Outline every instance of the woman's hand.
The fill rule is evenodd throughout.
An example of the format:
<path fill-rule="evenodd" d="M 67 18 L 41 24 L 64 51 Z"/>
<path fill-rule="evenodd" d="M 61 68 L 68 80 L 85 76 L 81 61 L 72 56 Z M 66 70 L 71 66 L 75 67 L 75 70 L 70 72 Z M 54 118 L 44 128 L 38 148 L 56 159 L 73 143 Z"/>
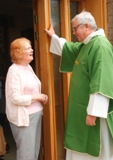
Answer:
<path fill-rule="evenodd" d="M 39 101 L 44 103 L 42 104 L 46 104 L 48 100 L 48 96 L 44 94 L 35 94 L 37 95 L 33 95 L 32 98 L 32 102 L 34 102 Z"/>
<path fill-rule="evenodd" d="M 50 24 L 50 26 L 49 30 L 45 29 L 46 32 L 51 38 L 54 33 L 55 35 L 55 32 L 52 24 Z"/>
<path fill-rule="evenodd" d="M 95 126 L 96 124 L 96 117 L 95 116 L 87 115 L 86 120 L 86 124 L 89 126 Z"/>

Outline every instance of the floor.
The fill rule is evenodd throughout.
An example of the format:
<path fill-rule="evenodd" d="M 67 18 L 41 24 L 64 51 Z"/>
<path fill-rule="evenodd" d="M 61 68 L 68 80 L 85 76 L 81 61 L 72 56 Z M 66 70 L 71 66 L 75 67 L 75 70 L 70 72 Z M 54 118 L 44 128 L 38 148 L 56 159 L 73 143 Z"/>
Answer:
<path fill-rule="evenodd" d="M 9 144 L 10 148 L 9 152 L 7 153 L 6 154 L 4 157 L 0 157 L 4 160 L 16 160 L 16 146 L 12 135 L 8 121 L 6 121 L 3 127 L 5 138 L 7 143 Z"/>

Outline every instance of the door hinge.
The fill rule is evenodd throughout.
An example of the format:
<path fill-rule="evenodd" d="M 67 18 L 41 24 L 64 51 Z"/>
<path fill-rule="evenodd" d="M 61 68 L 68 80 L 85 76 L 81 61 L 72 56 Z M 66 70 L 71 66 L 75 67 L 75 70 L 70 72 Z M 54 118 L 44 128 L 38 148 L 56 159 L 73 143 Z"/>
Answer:
<path fill-rule="evenodd" d="M 41 147 L 41 155 L 44 156 L 44 147 Z"/>
<path fill-rule="evenodd" d="M 39 40 L 39 34 L 37 30 L 35 33 L 35 40 Z"/>
<path fill-rule="evenodd" d="M 34 15 L 34 23 L 37 24 L 38 22 L 38 15 Z"/>

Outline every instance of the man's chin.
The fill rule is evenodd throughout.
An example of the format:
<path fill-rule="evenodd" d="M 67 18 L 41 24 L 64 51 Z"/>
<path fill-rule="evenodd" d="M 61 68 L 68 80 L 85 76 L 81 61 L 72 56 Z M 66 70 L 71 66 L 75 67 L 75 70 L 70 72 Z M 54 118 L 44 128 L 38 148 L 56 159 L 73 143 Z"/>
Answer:
<path fill-rule="evenodd" d="M 78 38 L 77 37 L 78 42 L 82 42 L 82 40 Z"/>
<path fill-rule="evenodd" d="M 77 37 L 78 42 L 80 42 L 80 39 Z"/>

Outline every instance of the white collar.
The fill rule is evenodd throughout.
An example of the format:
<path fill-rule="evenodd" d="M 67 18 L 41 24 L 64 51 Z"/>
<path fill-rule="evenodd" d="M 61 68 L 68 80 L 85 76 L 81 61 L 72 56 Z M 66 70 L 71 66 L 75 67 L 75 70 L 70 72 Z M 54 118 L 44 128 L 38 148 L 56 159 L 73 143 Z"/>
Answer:
<path fill-rule="evenodd" d="M 105 36 L 104 30 L 100 28 L 99 29 L 90 34 L 83 42 L 85 44 L 87 44 L 91 39 L 93 37 L 97 35 Z"/>

